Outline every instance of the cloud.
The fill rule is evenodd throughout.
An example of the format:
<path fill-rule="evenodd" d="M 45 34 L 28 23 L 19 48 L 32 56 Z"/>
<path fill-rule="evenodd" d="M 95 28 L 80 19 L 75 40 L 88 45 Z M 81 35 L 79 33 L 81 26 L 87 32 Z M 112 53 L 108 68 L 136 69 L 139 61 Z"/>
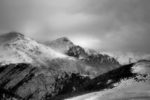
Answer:
<path fill-rule="evenodd" d="M 150 30 L 150 17 L 149 10 L 150 12 L 149 0 L 41 0 L 0 0 L 0 33 L 11 31 L 18 31 L 23 33 L 33 38 L 40 40 L 51 40 L 62 36 L 66 36 L 74 41 L 87 47 L 94 48 L 99 48 L 100 50 L 121 51 L 125 52 L 130 51 L 137 52 L 135 51 L 146 52 L 150 52 L 149 38 L 150 36 L 149 32 Z M 81 41 L 76 41 L 79 39 Z M 87 43 L 84 42 L 87 41 Z"/>

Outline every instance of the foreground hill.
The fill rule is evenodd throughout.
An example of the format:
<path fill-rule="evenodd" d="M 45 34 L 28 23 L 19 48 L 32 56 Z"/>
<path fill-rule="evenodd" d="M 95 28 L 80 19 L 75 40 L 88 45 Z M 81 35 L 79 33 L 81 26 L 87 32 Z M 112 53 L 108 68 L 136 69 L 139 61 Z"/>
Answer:
<path fill-rule="evenodd" d="M 90 91 L 93 93 L 91 93 L 73 98 L 67 99 L 65 100 L 149 100 L 150 98 L 150 61 L 142 60 L 144 61 L 140 61 L 134 64 L 126 65 L 128 66 L 123 66 L 115 70 L 111 71 L 96 78 L 85 84 L 83 88 L 84 91 Z M 97 92 L 92 92 L 93 91 L 99 91 Z"/>
<path fill-rule="evenodd" d="M 56 96 L 62 94 L 66 94 L 76 90 L 78 88 L 82 86 L 85 81 L 90 80 L 88 77 L 81 76 L 79 73 L 72 73 L 63 71 L 58 68 L 57 70 L 53 70 L 50 68 L 44 68 L 31 65 L 29 64 L 21 63 L 19 64 L 12 64 L 0 67 L 0 100 L 8 100 L 14 98 L 17 100 L 45 100 L 54 96 Z"/>
<path fill-rule="evenodd" d="M 143 100 L 149 100 L 149 95 L 150 87 L 149 89 L 150 81 L 150 61 L 145 61 L 143 60 L 132 64 L 126 65 L 111 71 L 101 75 L 93 79 L 91 79 L 88 77 L 82 76 L 81 74 L 62 71 L 61 68 L 53 69 L 51 69 L 51 66 L 48 68 L 39 67 L 28 64 L 23 63 L 17 64 L 12 64 L 0 67 L 0 98 L 6 100 L 11 98 L 15 98 L 17 100 L 24 100 L 22 99 L 31 100 L 65 100 L 63 99 L 70 100 L 89 100 L 87 99 L 92 98 L 92 100 L 126 100 L 131 100 L 132 97 L 136 100 L 147 98 Z M 91 94 L 80 96 L 75 98 L 65 99 L 69 97 L 82 94 L 86 94 L 84 93 L 89 93 Z M 95 92 L 98 91 L 100 92 Z"/>

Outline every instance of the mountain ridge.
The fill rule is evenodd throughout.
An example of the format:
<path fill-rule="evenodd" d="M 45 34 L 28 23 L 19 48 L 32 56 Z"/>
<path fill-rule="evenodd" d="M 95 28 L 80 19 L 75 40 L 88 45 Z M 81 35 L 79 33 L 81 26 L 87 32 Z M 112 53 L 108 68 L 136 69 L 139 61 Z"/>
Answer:
<path fill-rule="evenodd" d="M 1 52 L 2 51 L 6 52 L 5 55 L 3 52 L 2 55 L 4 57 L 6 57 L 7 53 L 8 50 L 8 54 L 12 55 L 12 57 L 8 63 L 11 62 L 12 64 L 14 60 L 13 59 L 17 58 L 16 61 L 19 59 L 18 63 L 22 58 L 22 62 L 24 62 L 24 59 L 26 63 L 26 61 L 30 61 L 28 62 L 31 63 L 36 60 L 38 60 L 35 62 L 39 62 L 41 57 L 41 61 L 45 59 L 57 58 L 61 57 L 59 58 L 64 58 L 68 57 L 66 56 L 65 55 L 55 51 L 49 47 L 46 46 L 33 40 L 34 39 L 31 39 L 25 36 L 20 33 L 18 33 L 12 32 L 14 33 L 9 33 L 1 36 L 0 38 L 6 37 L 6 38 L 8 37 L 8 39 L 7 39 L 6 40 L 2 46 L 1 44 L 1 50 L 2 48 Z M 9 57 L 5 58 L 4 60 L 9 59 Z M 37 59 L 38 57 L 39 59 L 39 60 Z M 5 50 L 2 49 L 7 49 Z M 7 64 L 7 61 L 6 62 Z"/>

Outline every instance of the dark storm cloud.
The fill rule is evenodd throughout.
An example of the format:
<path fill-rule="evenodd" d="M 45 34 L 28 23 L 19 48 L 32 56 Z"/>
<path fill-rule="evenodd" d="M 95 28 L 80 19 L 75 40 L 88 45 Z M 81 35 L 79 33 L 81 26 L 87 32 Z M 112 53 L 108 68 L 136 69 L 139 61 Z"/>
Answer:
<path fill-rule="evenodd" d="M 150 0 L 0 0 L 0 33 L 11 31 L 19 31 L 32 37 L 38 39 L 45 39 L 49 40 L 57 38 L 62 36 L 66 36 L 75 42 L 82 45 L 82 46 L 100 49 L 118 51 L 123 51 L 127 52 L 129 51 L 150 52 L 149 38 L 150 36 L 150 13 L 149 15 L 150 8 L 149 3 L 150 5 Z"/>

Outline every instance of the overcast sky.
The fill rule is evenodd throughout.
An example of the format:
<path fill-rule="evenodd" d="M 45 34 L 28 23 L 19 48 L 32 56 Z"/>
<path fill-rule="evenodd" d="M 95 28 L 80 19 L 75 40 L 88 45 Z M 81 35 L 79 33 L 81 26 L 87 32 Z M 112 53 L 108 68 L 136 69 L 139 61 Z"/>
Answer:
<path fill-rule="evenodd" d="M 3 33 L 11 31 L 16 31 L 21 32 L 33 38 L 40 40 L 52 40 L 60 37 L 65 36 L 69 38 L 75 43 L 85 47 L 98 49 L 103 50 L 117 51 L 132 52 L 145 52 L 150 53 L 150 5 L 150 0 L 0 0 L 0 33 Z"/>

